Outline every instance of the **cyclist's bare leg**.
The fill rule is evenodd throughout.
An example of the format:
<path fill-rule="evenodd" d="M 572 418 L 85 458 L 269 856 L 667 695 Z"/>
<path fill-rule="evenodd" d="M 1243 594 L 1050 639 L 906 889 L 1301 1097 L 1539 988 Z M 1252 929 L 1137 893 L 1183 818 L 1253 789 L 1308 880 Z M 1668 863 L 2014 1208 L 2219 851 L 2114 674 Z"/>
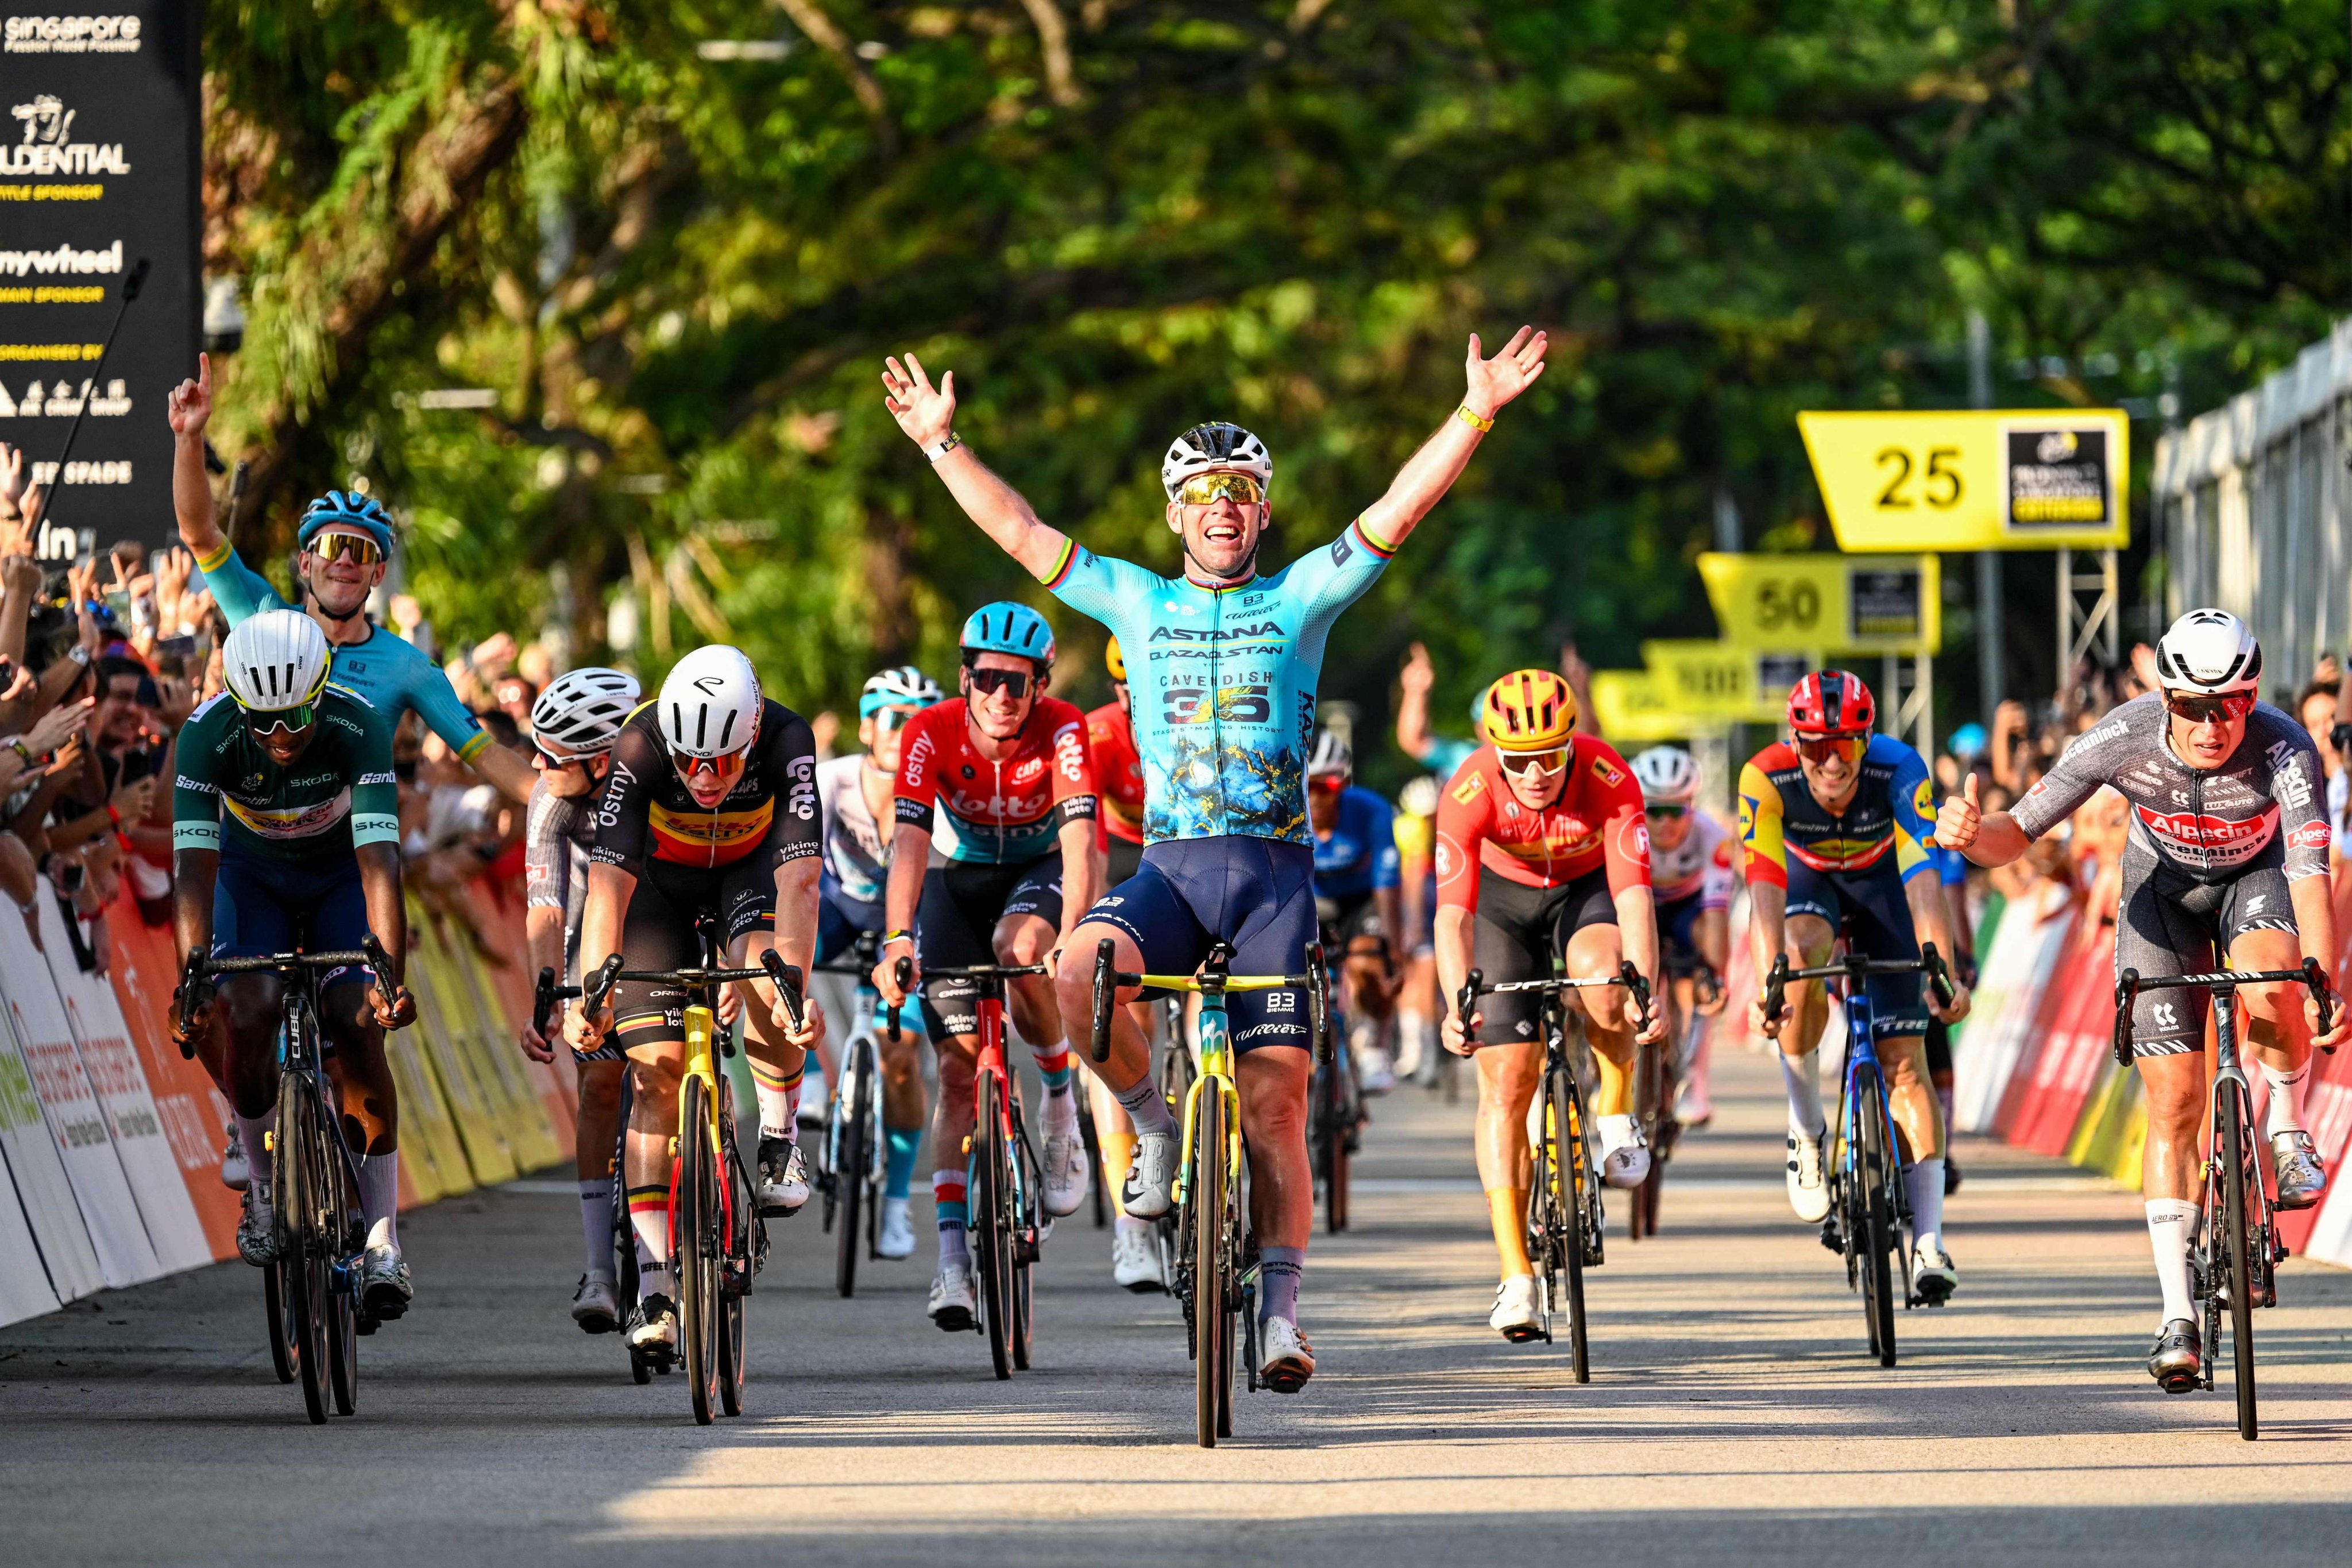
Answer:
<path fill-rule="evenodd" d="M 1829 997 L 1821 981 L 1790 982 L 1784 993 L 1784 1016 L 1779 1037 L 1784 1077 L 1790 1098 L 1790 1131 L 1816 1140 L 1823 1134 L 1826 1120 L 1821 1096 L 1818 1063 L 1814 1056 L 1827 1026 Z M 1818 967 L 1827 963 L 1836 934 L 1828 922 L 1815 915 L 1799 914 L 1788 918 L 1784 947 L 1791 967 Z M 1809 1121 L 1810 1126 L 1799 1127 L 1800 1119 Z"/>
<path fill-rule="evenodd" d="M 578 1177 L 583 1181 L 608 1178 L 619 1124 L 621 1091 L 626 1065 L 619 1061 L 579 1059 L 577 1065 L 575 1137 L 575 1162 Z"/>
<path fill-rule="evenodd" d="M 920 1068 L 918 1043 L 920 1032 L 911 1016 L 903 1022 L 898 1040 L 893 1041 L 886 1030 L 876 1033 L 883 1097 L 883 1117 L 886 1127 L 893 1129 L 921 1129 L 927 1119 L 924 1085 Z"/>
<path fill-rule="evenodd" d="M 199 1060 L 230 1105 L 257 1183 L 267 1187 L 272 1168 L 266 1152 L 280 1083 L 275 1039 L 283 1007 L 283 983 L 275 973 L 251 973 L 220 976 L 209 1027 L 194 1044 Z"/>
<path fill-rule="evenodd" d="M 685 1051 L 682 1038 L 641 1043 L 628 1047 L 633 1096 L 624 1151 L 624 1173 L 627 1208 L 640 1254 L 640 1298 L 661 1295 L 676 1300 L 676 1281 L 668 1277 L 668 1237 L 673 1157 L 670 1145 L 677 1131 L 678 1100 Z"/>
<path fill-rule="evenodd" d="M 1063 1053 L 1065 1043 L 1061 1012 L 1057 1001 L 1054 975 L 1019 977 L 1006 982 L 1007 1010 L 1013 1027 L 1041 1058 Z M 1053 952 L 1058 939 L 1057 926 L 1034 914 L 1010 915 L 999 921 L 991 937 L 996 963 L 1009 966 L 1024 966 L 1045 962 Z"/>
<path fill-rule="evenodd" d="M 1346 1006 L 1351 1015 L 1385 1023 L 1395 1011 L 1395 998 L 1390 988 L 1390 976 L 1382 945 L 1376 938 L 1358 937 L 1349 947 L 1342 970 L 1347 990 Z"/>
<path fill-rule="evenodd" d="M 1634 1113 L 1633 1070 L 1638 1055 L 1633 1032 L 1622 1025 L 1623 993 L 1615 987 L 1562 993 L 1564 999 L 1585 1014 L 1587 1037 L 1593 1047 L 1599 1079 L 1592 1109 L 1595 1116 L 1629 1115 Z M 1623 956 L 1619 930 L 1613 925 L 1591 925 L 1573 934 L 1567 947 L 1566 968 L 1571 977 L 1587 978 L 1614 975 Z"/>
<path fill-rule="evenodd" d="M 794 1138 L 800 1091 L 805 1070 L 807 1050 L 790 1042 L 772 1018 L 777 995 L 772 983 L 763 977 L 747 982 L 736 982 L 732 988 L 743 1005 L 746 1054 L 759 1102 L 760 1134 L 763 1138 Z M 739 938 L 730 948 L 727 961 L 731 967 L 759 967 L 763 953 L 778 947 L 773 932 L 754 930 Z M 817 1015 L 821 1032 L 824 1020 L 813 999 L 803 993 L 803 1007 Z"/>
<path fill-rule="evenodd" d="M 1135 1119 L 1140 1131 L 1161 1133 L 1172 1130 L 1172 1122 L 1156 1091 L 1149 1035 L 1138 1025 L 1129 1006 L 1113 1008 L 1108 1061 L 1088 1064 Z M 1114 965 L 1125 973 L 1140 973 L 1144 963 L 1139 945 L 1126 932 L 1107 923 L 1083 922 L 1064 946 L 1055 984 L 1060 1015 L 1072 1019 L 1092 1020 L 1094 973 L 1097 944 L 1106 938 L 1114 943 Z M 1140 987 L 1124 987 L 1117 994 L 1121 1003 L 1133 1003 L 1140 994 Z M 1157 1121 L 1148 1107 L 1152 1102 L 1162 1107 Z"/>
<path fill-rule="evenodd" d="M 2163 1298 L 2158 1322 L 2195 1318 L 2189 1250 L 2201 1205 L 2203 1131 L 2210 1106 L 2210 1069 L 2207 1052 L 2201 1050 L 2137 1058 L 2147 1116 L 2147 1132 L 2143 1153 L 2143 1197 L 2154 1260 Z"/>
<path fill-rule="evenodd" d="M 2287 1131 L 2303 1131 L 2302 1103 L 2312 1057 L 2311 1030 L 2304 1006 L 2309 993 L 2300 986 L 2263 984 L 2240 992 L 2238 1007 L 2244 1059 L 2259 1068 L 2270 1089 L 2265 1125 L 2259 1131 L 2265 1140 Z M 2232 968 L 2271 970 L 2295 969 L 2303 963 L 2300 938 L 2295 932 L 2260 930 L 2244 932 L 2231 944 L 2230 961 Z"/>
<path fill-rule="evenodd" d="M 1311 1052 L 1302 1047 L 1269 1045 L 1235 1056 L 1235 1071 L 1250 1175 L 1249 1205 L 1252 1228 L 1259 1243 L 1265 1288 L 1259 1317 L 1280 1316 L 1297 1321 L 1297 1294 L 1313 1221 L 1314 1188 L 1307 1136 L 1307 1090 L 1312 1067 Z"/>
<path fill-rule="evenodd" d="M 930 1139 L 934 1167 L 932 1181 L 940 1269 L 969 1267 L 968 1228 L 969 1225 L 968 1169 L 964 1154 L 966 1142 L 974 1126 L 974 1082 L 979 1039 L 976 1034 L 963 1034 L 935 1040 L 939 1096 L 932 1110 Z"/>
<path fill-rule="evenodd" d="M 397 1087 L 384 1052 L 384 1030 L 376 1023 L 365 984 L 348 979 L 333 985 L 320 995 L 320 1029 L 335 1047 L 328 1067 L 339 1091 L 343 1134 L 348 1146 L 357 1154 L 361 1205 L 369 1228 L 368 1246 L 397 1245 Z"/>
<path fill-rule="evenodd" d="M 1946 1152 L 1946 1133 L 1939 1100 L 1927 1068 L 1924 1036 L 1888 1037 L 1876 1042 L 1876 1048 L 1888 1088 L 1889 1110 L 1914 1159 L 1940 1158 Z"/>
<path fill-rule="evenodd" d="M 1476 1165 L 1487 1200 L 1502 1279 L 1532 1273 L 1525 1241 L 1525 1207 L 1532 1179 L 1527 1125 L 1528 1110 L 1543 1070 L 1546 1048 L 1538 1040 L 1483 1045 L 1473 1056 L 1479 1083 L 1474 1140 Z"/>

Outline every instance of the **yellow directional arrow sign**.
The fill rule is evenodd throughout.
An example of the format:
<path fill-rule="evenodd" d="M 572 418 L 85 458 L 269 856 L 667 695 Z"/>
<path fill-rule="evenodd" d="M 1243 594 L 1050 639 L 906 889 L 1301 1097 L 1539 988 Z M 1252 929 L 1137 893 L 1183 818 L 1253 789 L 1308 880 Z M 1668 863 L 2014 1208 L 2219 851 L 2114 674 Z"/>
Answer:
<path fill-rule="evenodd" d="M 1643 657 L 1658 696 L 1667 707 L 1718 721 L 1777 722 L 1782 718 L 1789 689 L 1809 669 L 1819 667 L 1816 656 L 1801 652 L 1768 652 L 1724 642 L 1652 640 L 1643 643 Z"/>
<path fill-rule="evenodd" d="M 1685 738 L 1719 727 L 1724 720 L 1693 715 L 1672 707 L 1664 700 L 1648 671 L 1602 670 L 1594 673 L 1590 687 L 1597 719 L 1606 738 L 1622 751 L 1632 746 Z"/>
<path fill-rule="evenodd" d="M 1697 562 L 1726 643 L 1752 650 L 1811 653 L 1820 650 L 1935 654 L 1940 651 L 1941 572 L 1937 555 L 1851 557 L 1833 553 L 1768 554 L 1706 552 Z"/>
<path fill-rule="evenodd" d="M 1870 413 L 1801 412 L 1797 419 L 1840 546 L 1853 552 L 2018 550 L 2123 546 L 2128 542 L 2128 418 L 2119 410 L 2013 410 Z"/>

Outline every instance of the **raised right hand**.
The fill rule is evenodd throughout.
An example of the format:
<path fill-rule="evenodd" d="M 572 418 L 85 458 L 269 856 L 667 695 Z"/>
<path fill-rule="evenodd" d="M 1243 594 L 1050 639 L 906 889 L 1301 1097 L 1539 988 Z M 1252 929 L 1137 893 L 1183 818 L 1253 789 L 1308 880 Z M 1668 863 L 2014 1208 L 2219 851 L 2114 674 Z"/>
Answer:
<path fill-rule="evenodd" d="M 886 405 L 903 431 L 921 447 L 934 447 L 950 433 L 957 405 L 952 372 L 946 373 L 935 388 L 916 356 L 909 352 L 902 363 L 897 356 L 887 357 L 882 379 L 886 391 Z"/>
<path fill-rule="evenodd" d="M 213 394 L 208 354 L 200 354 L 198 377 L 183 382 L 167 395 L 167 419 L 175 436 L 184 438 L 199 438 L 207 425 L 213 410 Z"/>
<path fill-rule="evenodd" d="M 1981 825 L 1982 814 L 1978 796 L 1978 776 L 1972 772 L 1964 778 L 1962 795 L 1946 797 L 1938 810 L 1935 837 L 1937 844 L 1946 848 L 1964 850 L 1976 840 Z"/>

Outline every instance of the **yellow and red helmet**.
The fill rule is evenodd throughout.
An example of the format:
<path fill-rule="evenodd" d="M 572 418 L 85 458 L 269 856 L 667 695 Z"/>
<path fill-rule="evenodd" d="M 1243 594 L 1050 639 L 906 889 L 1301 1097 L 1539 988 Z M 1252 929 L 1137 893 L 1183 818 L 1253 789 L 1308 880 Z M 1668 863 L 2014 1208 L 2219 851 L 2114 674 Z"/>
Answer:
<path fill-rule="evenodd" d="M 1484 734 L 1500 752 L 1538 753 L 1568 745 L 1579 716 L 1578 700 L 1566 679 L 1555 672 L 1540 668 L 1526 668 L 1505 675 L 1489 688 L 1481 707 Z"/>

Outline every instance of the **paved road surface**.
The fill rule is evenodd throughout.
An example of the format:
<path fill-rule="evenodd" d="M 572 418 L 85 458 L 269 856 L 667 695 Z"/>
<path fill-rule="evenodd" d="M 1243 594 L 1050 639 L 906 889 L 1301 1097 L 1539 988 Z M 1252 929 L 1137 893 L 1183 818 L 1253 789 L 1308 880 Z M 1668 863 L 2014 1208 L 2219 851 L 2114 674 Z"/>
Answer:
<path fill-rule="evenodd" d="M 677 1562 L 681 1547 L 768 1563 L 1430 1564 L 1460 1558 L 1643 1564 L 1855 1561 L 2340 1563 L 2352 1559 L 2352 1275 L 2294 1262 L 2261 1329 L 2267 1436 L 2239 1441 L 2227 1394 L 2165 1399 L 2141 1370 L 2155 1300 L 2136 1198 L 1984 1143 L 1962 1146 L 1970 1178 L 1948 1215 L 1963 1291 L 1948 1310 L 1905 1316 L 1900 1368 L 1866 1363 L 1856 1299 L 1781 1196 L 1778 1077 L 1758 1058 L 1724 1063 L 1717 1122 L 1677 1161 L 1664 1240 L 1612 1246 L 1593 1287 L 1595 1380 L 1577 1387 L 1561 1348 L 1507 1346 L 1486 1328 L 1493 1261 L 1467 1148 L 1468 1109 L 1411 1089 L 1377 1103 L 1352 1235 L 1316 1242 L 1306 1319 L 1324 1369 L 1305 1394 L 1243 1399 L 1236 1441 L 1212 1453 L 1191 1446 L 1191 1377 L 1172 1304 L 1112 1289 L 1102 1237 L 1066 1227 L 1048 1247 L 1035 1373 L 995 1384 L 979 1337 L 940 1335 L 921 1317 L 929 1264 L 870 1265 L 871 1293 L 837 1300 L 813 1222 L 794 1220 L 754 1310 L 751 1415 L 698 1430 L 677 1379 L 633 1387 L 614 1339 L 581 1336 L 565 1316 L 576 1251 L 576 1204 L 562 1183 L 532 1183 L 439 1205 L 403 1223 L 422 1303 L 365 1345 L 361 1414 L 313 1430 L 268 1370 L 256 1279 L 236 1263 L 106 1297 L 0 1333 L 0 1510 L 13 1562 L 180 1563 L 310 1557 L 339 1563 Z"/>

